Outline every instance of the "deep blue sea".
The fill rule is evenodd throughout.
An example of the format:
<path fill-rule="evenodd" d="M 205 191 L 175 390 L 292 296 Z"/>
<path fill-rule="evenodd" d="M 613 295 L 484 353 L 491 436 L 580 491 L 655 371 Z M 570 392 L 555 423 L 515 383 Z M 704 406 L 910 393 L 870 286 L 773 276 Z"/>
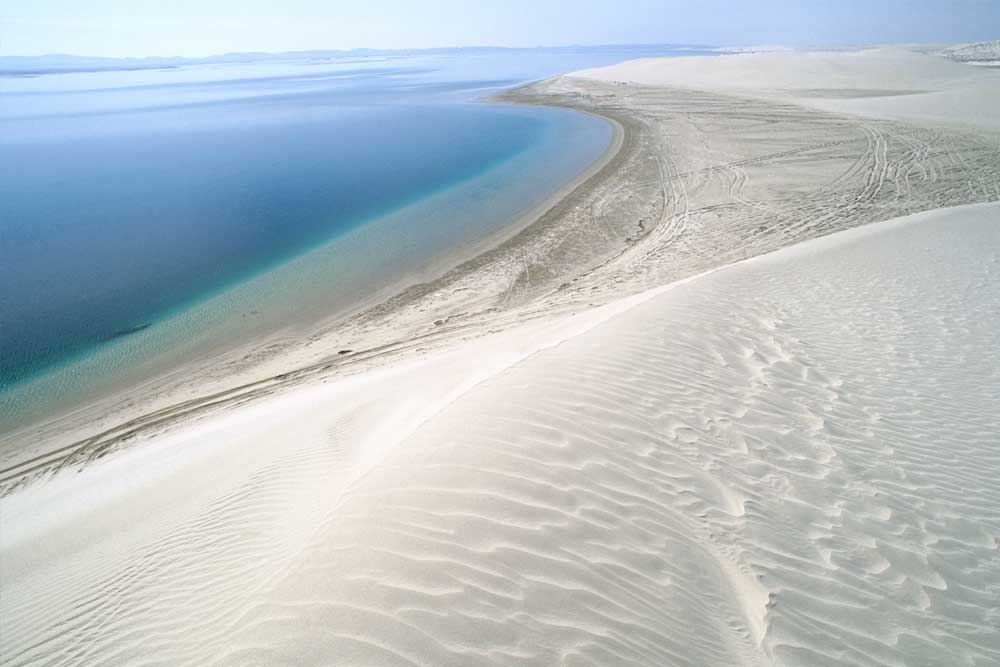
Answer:
<path fill-rule="evenodd" d="M 666 48 L 607 47 L 569 50 L 463 51 L 429 54 L 309 57 L 197 64 L 141 71 L 93 71 L 0 77 L 0 418 L 3 431 L 58 407 L 79 403 L 126 379 L 137 382 L 224 339 L 231 341 L 331 312 L 425 267 L 452 247 L 489 237 L 581 173 L 608 147 L 614 133 L 606 121 L 569 111 L 481 103 L 487 94 L 524 81 L 641 56 L 673 53 Z"/>

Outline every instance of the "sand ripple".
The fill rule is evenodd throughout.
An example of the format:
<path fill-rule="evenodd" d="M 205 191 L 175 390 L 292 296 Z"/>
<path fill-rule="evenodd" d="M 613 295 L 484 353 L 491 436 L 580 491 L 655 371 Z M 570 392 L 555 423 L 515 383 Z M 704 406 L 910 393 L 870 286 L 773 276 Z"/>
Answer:
<path fill-rule="evenodd" d="M 126 538 L 72 544 L 74 534 L 25 538 L 20 549 L 52 548 L 45 568 L 15 549 L 5 551 L 4 664 L 407 664 L 713 664 L 997 664 L 1000 660 L 1000 452 L 996 445 L 1000 389 L 1000 205 L 939 211 L 815 241 L 642 296 L 583 325 L 569 318 L 555 330 L 531 330 L 508 359 L 448 394 L 426 366 L 350 389 L 357 401 L 332 404 L 333 389 L 316 389 L 313 402 L 292 398 L 253 434 L 243 422 L 227 421 L 172 441 L 179 448 L 243 437 L 218 450 L 218 460 L 178 464 L 185 480 L 195 473 L 201 488 L 164 485 L 166 502 L 138 515 Z M 431 366 L 440 373 L 484 367 L 484 348 Z M 440 398 L 433 412 L 415 416 L 404 401 L 418 385 Z M 389 430 L 404 437 L 387 446 Z"/>

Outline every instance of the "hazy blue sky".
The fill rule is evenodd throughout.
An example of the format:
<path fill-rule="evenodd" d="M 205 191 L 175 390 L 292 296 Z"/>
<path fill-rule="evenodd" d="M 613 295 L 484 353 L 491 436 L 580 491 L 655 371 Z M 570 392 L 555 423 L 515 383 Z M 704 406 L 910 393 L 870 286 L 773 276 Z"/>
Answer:
<path fill-rule="evenodd" d="M 232 51 L 370 47 L 387 48 L 480 45 L 526 46 L 543 45 L 680 42 L 737 45 L 784 44 L 793 45 L 930 41 L 974 41 L 1000 38 L 1000 0 L 419 0 L 2 0 L 0 8 L 0 55 L 32 55 L 50 53 L 115 56 L 168 55 L 198 56 Z"/>

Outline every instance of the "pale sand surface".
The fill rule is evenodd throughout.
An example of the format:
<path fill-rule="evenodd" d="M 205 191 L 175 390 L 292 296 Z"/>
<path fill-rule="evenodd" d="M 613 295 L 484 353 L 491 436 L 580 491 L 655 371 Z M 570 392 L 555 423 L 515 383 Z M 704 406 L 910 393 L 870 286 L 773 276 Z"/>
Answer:
<path fill-rule="evenodd" d="M 998 478 L 1000 207 L 996 204 L 944 209 L 848 231 L 842 230 L 932 209 L 1000 200 L 1000 142 L 992 126 L 920 124 L 822 111 L 764 91 L 617 83 L 573 75 L 528 86 L 507 96 L 514 102 L 562 105 L 604 115 L 623 127 L 620 150 L 573 193 L 517 234 L 446 274 L 343 321 L 177 370 L 119 404 L 98 406 L 40 426 L 5 445 L 0 504 L 0 631 L 4 664 L 622 664 L 995 664 L 1000 658 Z M 861 72 L 851 80 L 816 80 L 812 90 L 869 90 Z"/>
<path fill-rule="evenodd" d="M 311 330 L 290 329 L 265 341 L 248 341 L 224 354 L 196 360 L 125 393 L 0 438 L 0 491 L 58 467 L 73 467 L 127 444 L 131 435 L 325 375 L 354 373 L 555 312 L 574 311 L 825 233 L 922 210 L 1000 198 L 1000 134 L 984 128 L 928 126 L 817 111 L 747 91 L 741 94 L 610 83 L 572 76 L 557 78 L 515 91 L 505 97 L 521 103 L 552 104 L 604 115 L 622 126 L 619 151 L 568 196 L 534 222 L 490 250 L 375 305 Z M 811 81 L 813 88 L 862 87 L 868 76 L 856 71 L 852 81 Z M 941 60 L 961 78 L 977 68 Z M 914 94 L 893 98 L 921 103 Z"/>
<path fill-rule="evenodd" d="M 932 212 L 826 237 L 582 313 L 524 325 L 446 353 L 355 378 L 334 380 L 200 424 L 185 426 L 73 476 L 59 477 L 5 499 L 3 628 L 7 664 L 143 664 L 151 660 L 169 664 L 576 664 L 995 664 L 1000 658 L 1000 514 L 1000 453 L 996 448 L 996 415 L 1000 413 L 1000 204 Z"/>
<path fill-rule="evenodd" d="M 694 57 L 669 59 L 649 58 L 576 73 L 580 77 L 603 81 L 617 81 L 648 85 L 739 92 L 790 101 L 825 110 L 901 119 L 914 119 L 1000 128 L 1000 71 L 988 68 L 973 67 L 941 57 L 893 48 L 880 48 L 853 52 L 792 52 L 739 54 L 716 58 Z M 899 99 L 912 96 L 916 99 Z"/>

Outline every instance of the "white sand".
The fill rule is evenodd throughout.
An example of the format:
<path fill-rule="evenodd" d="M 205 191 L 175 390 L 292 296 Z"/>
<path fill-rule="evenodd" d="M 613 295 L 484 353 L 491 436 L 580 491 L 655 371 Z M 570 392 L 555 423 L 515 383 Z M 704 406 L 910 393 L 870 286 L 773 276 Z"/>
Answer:
<path fill-rule="evenodd" d="M 647 664 L 652 665 L 1000 664 L 1000 228 L 1000 202 L 941 209 L 825 236 L 675 282 L 672 278 L 898 211 L 999 196 L 989 133 L 955 134 L 707 96 L 697 99 L 623 87 L 623 98 L 564 80 L 551 85 L 660 119 L 641 136 L 656 142 L 622 160 L 634 182 L 611 179 L 568 212 L 579 244 L 621 234 L 611 210 L 648 225 L 622 252 L 566 287 L 544 287 L 563 228 L 543 228 L 512 267 L 503 298 L 524 307 L 492 307 L 464 320 L 457 311 L 451 336 L 416 338 L 388 363 L 311 374 L 212 410 L 192 409 L 179 421 L 141 430 L 122 451 L 92 452 L 81 472 L 64 471 L 0 498 L 0 663 L 7 665 Z M 452 291 L 413 301 L 414 318 L 467 308 L 496 284 L 464 273 Z M 858 77 L 828 68 L 810 89 L 853 91 L 850 101 L 908 99 L 915 114 L 925 96 L 857 97 Z M 954 91 L 972 67 L 942 61 L 925 79 Z M 919 84 L 873 66 L 869 90 Z M 808 58 L 775 67 L 819 67 Z M 730 94 L 736 84 L 722 78 L 712 85 Z M 760 100 L 776 93 L 754 89 L 744 93 Z"/>
<path fill-rule="evenodd" d="M 1000 128 L 1000 71 L 967 65 L 938 56 L 918 53 L 896 48 L 882 48 L 861 51 L 752 53 L 715 57 L 647 58 L 574 73 L 578 77 L 604 81 L 618 81 L 647 85 L 730 92 L 785 100 L 824 110 L 900 119 L 912 119 Z"/>
<path fill-rule="evenodd" d="M 3 500 L 3 617 L 5 664 L 54 663 L 63 655 L 83 664 L 141 664 L 151 655 L 168 664 L 503 664 L 518 663 L 753 664 L 781 661 L 793 664 L 995 664 L 1000 658 L 1000 555 L 1000 461 L 996 447 L 1000 393 L 1000 204 L 937 211 L 826 237 L 584 313 L 490 337 L 444 356 L 311 388 L 175 432 L 73 476 L 61 477 Z"/>

